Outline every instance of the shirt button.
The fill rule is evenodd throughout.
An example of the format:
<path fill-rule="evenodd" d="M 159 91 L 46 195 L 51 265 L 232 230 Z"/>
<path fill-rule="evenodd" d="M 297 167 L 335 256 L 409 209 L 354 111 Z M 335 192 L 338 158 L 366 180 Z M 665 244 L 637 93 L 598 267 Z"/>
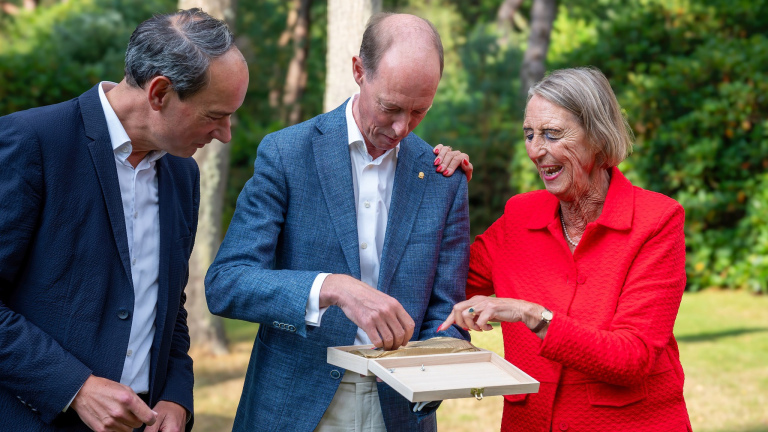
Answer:
<path fill-rule="evenodd" d="M 367 242 L 366 244 L 365 242 L 361 244 L 361 248 L 364 249 L 366 249 L 368 247 Z"/>
<path fill-rule="evenodd" d="M 123 147 L 121 151 L 123 153 L 128 153 L 130 151 L 128 147 Z"/>
<path fill-rule="evenodd" d="M 138 216 L 138 212 L 135 212 L 133 215 L 133 216 L 135 220 Z"/>
<path fill-rule="evenodd" d="M 132 350 L 128 349 L 130 350 L 127 350 L 126 356 L 129 357 L 131 357 L 133 353 Z"/>
<path fill-rule="evenodd" d="M 364 204 L 365 208 L 370 208 L 370 203 L 369 201 L 365 201 Z"/>
<path fill-rule="evenodd" d="M 136 264 L 137 260 L 136 258 L 133 258 L 132 263 L 134 265 Z"/>

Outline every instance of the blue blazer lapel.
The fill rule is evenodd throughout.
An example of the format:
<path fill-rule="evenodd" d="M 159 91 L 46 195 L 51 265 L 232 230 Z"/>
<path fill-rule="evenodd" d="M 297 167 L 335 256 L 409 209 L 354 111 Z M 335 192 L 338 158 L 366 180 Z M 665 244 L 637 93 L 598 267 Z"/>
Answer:
<path fill-rule="evenodd" d="M 155 320 L 156 330 L 151 352 L 150 385 L 154 396 L 159 389 L 152 385 L 155 381 L 155 377 L 157 370 L 157 358 L 162 341 L 166 334 L 165 328 L 169 306 L 168 302 L 170 298 L 179 299 L 179 292 L 170 293 L 170 286 L 169 277 L 171 265 L 170 260 L 172 253 L 171 249 L 176 239 L 176 228 L 175 211 L 179 208 L 178 199 L 174 185 L 174 179 L 168 165 L 169 161 L 165 156 L 156 161 L 158 188 L 159 214 L 160 230 L 160 254 L 157 301 L 157 310 Z"/>
<path fill-rule="evenodd" d="M 324 116 L 317 126 L 321 134 L 313 138 L 313 151 L 321 189 L 326 201 L 332 224 L 339 240 L 351 275 L 359 279 L 361 275 L 358 242 L 356 212 L 354 201 L 354 189 L 352 177 L 352 171 L 345 114 L 346 103 Z"/>
<path fill-rule="evenodd" d="M 155 336 L 164 335 L 165 322 L 168 311 L 168 298 L 179 298 L 178 292 L 170 293 L 170 283 L 168 279 L 170 267 L 171 248 L 176 240 L 175 229 L 176 225 L 175 214 L 179 207 L 178 199 L 174 185 L 174 179 L 168 166 L 168 161 L 166 157 L 159 158 L 155 165 L 157 169 L 157 193 L 160 209 L 160 259 L 157 293 L 157 314 L 155 318 Z M 154 344 L 159 346 L 159 340 Z"/>
<path fill-rule="evenodd" d="M 427 180 L 419 178 L 420 165 L 418 159 L 424 151 L 413 140 L 412 135 L 408 135 L 402 142 L 398 156 L 384 245 L 382 253 L 378 285 L 379 290 L 386 292 L 390 282 L 399 263 L 411 233 L 426 188 Z"/>
<path fill-rule="evenodd" d="M 113 234 L 128 281 L 132 287 L 132 278 L 123 207 L 113 150 L 106 121 L 98 94 L 98 84 L 78 98 L 87 138 L 92 140 L 88 145 L 104 198 L 112 229 Z"/>

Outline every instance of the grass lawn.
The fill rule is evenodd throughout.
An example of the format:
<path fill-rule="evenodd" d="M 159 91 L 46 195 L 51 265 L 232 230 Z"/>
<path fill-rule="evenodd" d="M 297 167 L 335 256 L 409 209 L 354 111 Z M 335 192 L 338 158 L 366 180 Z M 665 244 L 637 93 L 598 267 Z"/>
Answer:
<path fill-rule="evenodd" d="M 685 395 L 694 432 L 768 432 L 768 296 L 757 297 L 741 292 L 708 290 L 702 293 L 685 294 L 675 329 L 675 334 L 679 343 L 682 363 L 686 374 Z M 257 326 L 243 322 L 227 321 L 227 329 L 233 351 L 229 355 L 217 357 L 194 354 L 196 383 L 195 388 L 196 422 L 194 431 L 203 432 L 230 431 L 242 388 L 243 380 Z M 466 399 L 445 401 L 438 412 L 438 430 L 446 432 L 475 432 L 499 430 L 502 402 L 502 397 L 488 397 L 481 401 Z M 502 353 L 501 331 L 497 328 L 489 332 L 473 333 L 473 342 L 478 346 Z"/>

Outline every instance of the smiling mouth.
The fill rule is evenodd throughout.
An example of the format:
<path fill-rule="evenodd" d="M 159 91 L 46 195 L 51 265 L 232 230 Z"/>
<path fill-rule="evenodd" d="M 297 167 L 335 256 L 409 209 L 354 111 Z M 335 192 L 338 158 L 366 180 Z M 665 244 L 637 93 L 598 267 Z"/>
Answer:
<path fill-rule="evenodd" d="M 563 170 L 563 166 L 556 165 L 554 166 L 547 166 L 540 169 L 542 176 L 545 180 L 550 180 L 556 178 Z"/>

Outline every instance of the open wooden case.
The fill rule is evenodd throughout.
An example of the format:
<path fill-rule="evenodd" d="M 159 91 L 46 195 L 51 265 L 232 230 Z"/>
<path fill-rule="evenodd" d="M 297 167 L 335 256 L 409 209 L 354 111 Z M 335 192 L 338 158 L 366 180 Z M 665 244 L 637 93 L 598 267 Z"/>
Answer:
<path fill-rule="evenodd" d="M 492 351 L 483 350 L 472 352 L 438 354 L 370 359 L 350 353 L 353 351 L 373 347 L 372 345 L 329 347 L 327 351 L 327 363 L 367 376 L 375 375 L 393 388 L 411 402 L 417 402 L 474 397 L 478 399 L 489 396 L 532 393 L 538 392 L 540 383 Z"/>

